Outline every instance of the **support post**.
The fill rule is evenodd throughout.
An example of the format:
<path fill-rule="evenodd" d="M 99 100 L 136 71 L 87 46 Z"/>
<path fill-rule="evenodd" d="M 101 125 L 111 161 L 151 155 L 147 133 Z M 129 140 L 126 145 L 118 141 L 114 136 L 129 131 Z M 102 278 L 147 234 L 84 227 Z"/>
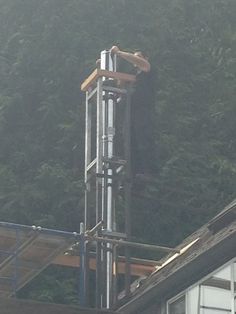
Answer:
<path fill-rule="evenodd" d="M 131 110 L 130 106 L 131 86 L 128 86 L 127 88 L 125 120 L 125 128 L 124 126 L 126 136 L 124 142 L 124 149 L 126 164 L 125 187 L 125 233 L 129 242 L 131 238 L 131 212 L 130 214 L 131 208 L 131 187 L 132 183 L 131 176 L 131 151 L 130 153 L 131 146 L 130 123 L 130 114 Z M 130 261 L 130 249 L 127 245 L 125 248 L 125 255 L 126 259 L 125 268 L 125 294 L 127 297 L 130 293 L 131 280 Z"/>
<path fill-rule="evenodd" d="M 104 113 L 103 126 L 103 158 L 110 160 L 113 157 L 114 143 L 113 139 L 115 134 L 114 115 L 115 108 L 114 101 L 111 96 L 113 93 L 104 91 L 103 94 L 103 109 Z M 104 205 L 106 213 L 106 229 L 111 232 L 114 231 L 114 227 L 115 223 L 114 218 L 114 209 L 113 186 L 113 170 L 110 166 L 108 169 L 104 169 L 107 175 L 104 179 Z M 108 309 L 112 307 L 113 291 L 113 245 L 107 242 L 106 247 L 106 306 Z M 109 51 L 101 51 L 101 69 L 105 70 L 116 71 L 116 62 L 111 56 Z M 109 83 L 114 81 L 108 79 L 104 84 Z"/>
<path fill-rule="evenodd" d="M 97 83 L 97 117 L 96 140 L 96 174 L 102 174 L 103 168 L 102 158 L 103 152 L 103 144 L 102 140 L 103 132 L 103 120 L 104 118 L 103 111 L 102 78 L 98 78 Z M 102 244 L 97 242 L 96 247 L 96 303 L 96 307 L 101 308 L 103 300 L 102 283 Z M 96 181 L 96 224 L 102 220 L 103 214 L 103 201 L 102 197 L 104 188 L 104 179 L 97 176 Z"/>
<path fill-rule="evenodd" d="M 79 287 L 79 297 L 80 305 L 82 306 L 86 306 L 87 300 L 86 294 L 87 290 L 87 286 L 86 284 L 88 272 L 85 270 L 87 270 L 86 259 L 85 240 L 85 234 L 84 225 L 82 222 L 80 225 L 80 235 L 79 250 L 80 260 Z"/>

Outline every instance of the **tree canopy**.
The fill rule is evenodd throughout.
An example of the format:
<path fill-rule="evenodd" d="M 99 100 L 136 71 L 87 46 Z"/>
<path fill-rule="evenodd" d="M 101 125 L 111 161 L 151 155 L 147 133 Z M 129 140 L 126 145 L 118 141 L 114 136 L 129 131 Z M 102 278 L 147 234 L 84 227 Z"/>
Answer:
<path fill-rule="evenodd" d="M 235 104 L 236 88 L 236 0 L 121 0 L 117 1 L 103 0 L 0 0 L 0 147 L 0 219 L 16 223 L 35 224 L 45 227 L 76 231 L 83 220 L 84 114 L 85 110 L 84 97 L 79 85 L 93 69 L 100 51 L 115 44 L 126 50 L 141 48 L 149 54 L 152 67 L 157 76 L 155 106 L 155 136 L 157 173 L 154 184 L 147 185 L 141 196 L 136 196 L 132 214 L 134 218 L 132 232 L 134 240 L 166 245 L 175 245 L 213 216 L 235 197 L 236 192 L 236 108 Z"/>

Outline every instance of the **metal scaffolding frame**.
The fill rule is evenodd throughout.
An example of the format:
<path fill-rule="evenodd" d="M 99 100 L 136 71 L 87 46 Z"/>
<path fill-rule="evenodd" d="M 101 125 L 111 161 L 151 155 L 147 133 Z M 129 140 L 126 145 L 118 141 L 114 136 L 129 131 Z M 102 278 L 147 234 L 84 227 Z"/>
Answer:
<path fill-rule="evenodd" d="M 86 92 L 85 143 L 85 222 L 81 229 L 84 235 L 82 264 L 83 268 L 83 279 L 81 295 L 83 295 L 84 305 L 89 304 L 89 254 L 91 241 L 96 243 L 96 308 L 112 308 L 116 304 L 118 299 L 117 280 L 118 256 L 120 247 L 124 247 L 125 255 L 125 297 L 129 296 L 131 283 L 130 261 L 131 263 L 130 247 L 146 249 L 153 249 L 165 252 L 176 252 L 176 250 L 168 248 L 130 242 L 131 234 L 130 208 L 131 196 L 130 151 L 130 98 L 133 84 L 136 80 L 135 76 L 124 73 L 116 72 L 116 62 L 109 51 L 101 51 L 101 68 L 94 71 L 81 85 L 81 90 Z M 116 206 L 120 184 L 124 188 L 123 195 L 124 206 L 123 213 L 123 230 L 119 230 L 117 226 Z M 121 102 L 123 106 L 122 117 L 115 118 Z M 123 128 L 122 142 L 116 141 L 117 134 Z M 92 233 L 87 231 L 95 226 Z"/>
<path fill-rule="evenodd" d="M 58 255 L 63 254 L 68 247 L 78 241 L 79 241 L 80 235 L 75 232 L 67 232 L 33 226 L 20 225 L 18 224 L 4 222 L 0 222 L 0 295 L 7 297 L 16 295 L 17 291 L 20 289 L 46 268 Z"/>
<path fill-rule="evenodd" d="M 101 228 L 102 223 L 88 231 L 83 230 L 83 224 L 81 224 L 81 233 L 56 230 L 33 226 L 22 225 L 13 223 L 4 222 L 0 222 L 0 297 L 9 297 L 16 296 L 18 291 L 32 280 L 47 267 L 54 264 L 69 267 L 74 267 L 79 268 L 79 300 L 81 305 L 86 305 L 86 299 L 85 280 L 86 276 L 85 267 L 93 271 L 97 269 L 95 253 L 86 251 L 85 244 L 89 244 L 94 246 L 94 243 L 108 243 L 121 246 L 126 245 L 140 247 L 138 243 L 129 243 L 126 241 L 119 242 L 115 239 L 102 238 L 95 235 L 96 231 Z M 131 258 L 131 271 L 133 276 L 137 277 L 149 274 L 154 271 L 158 262 L 154 261 Z M 123 256 L 118 256 L 117 270 L 120 274 L 125 273 L 126 258 Z M 149 246 L 145 249 L 158 249 L 154 246 Z"/>
<path fill-rule="evenodd" d="M 130 165 L 130 97 L 135 76 L 124 73 L 116 72 L 115 60 L 108 51 L 102 51 L 101 56 L 101 68 L 94 71 L 81 85 L 81 90 L 86 92 L 85 163 L 84 181 L 85 185 L 85 208 L 84 223 L 80 223 L 80 232 L 68 232 L 32 226 L 19 225 L 12 223 L 0 222 L 0 295 L 7 296 L 12 296 L 49 265 L 53 263 L 71 267 L 80 267 L 80 286 L 79 297 L 81 305 L 90 306 L 89 294 L 90 268 L 96 271 L 96 308 L 112 308 L 117 304 L 119 294 L 117 281 L 119 272 L 125 273 L 124 297 L 130 296 L 131 276 L 150 273 L 155 269 L 155 265 L 160 265 L 159 261 L 150 261 L 130 257 L 130 248 L 160 251 L 164 253 L 180 253 L 175 249 L 159 246 L 131 242 L 131 225 L 130 212 L 131 190 Z M 118 193 L 121 186 L 123 190 L 122 199 L 124 204 L 122 228 L 117 226 L 118 221 L 116 211 L 117 199 L 122 196 Z M 77 258 L 75 263 L 74 256 L 64 255 L 70 248 L 76 252 Z M 117 120 L 116 115 L 121 105 L 122 114 Z M 122 123 L 123 135 L 117 141 L 117 135 L 121 130 Z M 122 252 L 125 256 L 120 256 L 120 248 L 125 248 Z M 91 254 L 96 256 L 91 258 Z"/>

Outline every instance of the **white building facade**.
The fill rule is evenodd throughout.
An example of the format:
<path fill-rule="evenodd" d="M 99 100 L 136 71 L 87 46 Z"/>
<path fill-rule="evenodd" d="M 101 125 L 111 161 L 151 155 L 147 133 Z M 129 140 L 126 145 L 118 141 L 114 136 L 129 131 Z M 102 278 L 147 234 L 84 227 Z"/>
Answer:
<path fill-rule="evenodd" d="M 167 314 L 172 314 L 235 314 L 236 310 L 236 259 L 234 259 L 207 276 L 196 284 L 189 288 L 185 291 L 172 299 L 167 301 Z"/>

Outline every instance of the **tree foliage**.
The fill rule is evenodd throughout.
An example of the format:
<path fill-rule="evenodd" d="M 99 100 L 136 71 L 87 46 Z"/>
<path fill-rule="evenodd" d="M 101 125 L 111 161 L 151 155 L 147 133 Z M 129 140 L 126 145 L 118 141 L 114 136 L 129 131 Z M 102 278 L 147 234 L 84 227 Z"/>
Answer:
<path fill-rule="evenodd" d="M 210 218 L 235 196 L 236 186 L 236 123 L 235 91 L 236 81 L 236 0 L 121 0 L 117 1 L 103 0 L 0 0 L 0 147 L 0 220 L 27 224 L 39 224 L 44 227 L 77 230 L 83 218 L 84 97 L 80 90 L 80 84 L 92 70 L 99 52 L 116 44 L 125 49 L 143 48 L 149 54 L 152 67 L 157 74 L 155 108 L 155 136 L 157 172 L 155 176 L 155 182 L 146 186 L 141 196 L 135 196 L 132 211 L 133 218 L 133 236 L 135 240 L 168 245 L 174 245 Z"/>

